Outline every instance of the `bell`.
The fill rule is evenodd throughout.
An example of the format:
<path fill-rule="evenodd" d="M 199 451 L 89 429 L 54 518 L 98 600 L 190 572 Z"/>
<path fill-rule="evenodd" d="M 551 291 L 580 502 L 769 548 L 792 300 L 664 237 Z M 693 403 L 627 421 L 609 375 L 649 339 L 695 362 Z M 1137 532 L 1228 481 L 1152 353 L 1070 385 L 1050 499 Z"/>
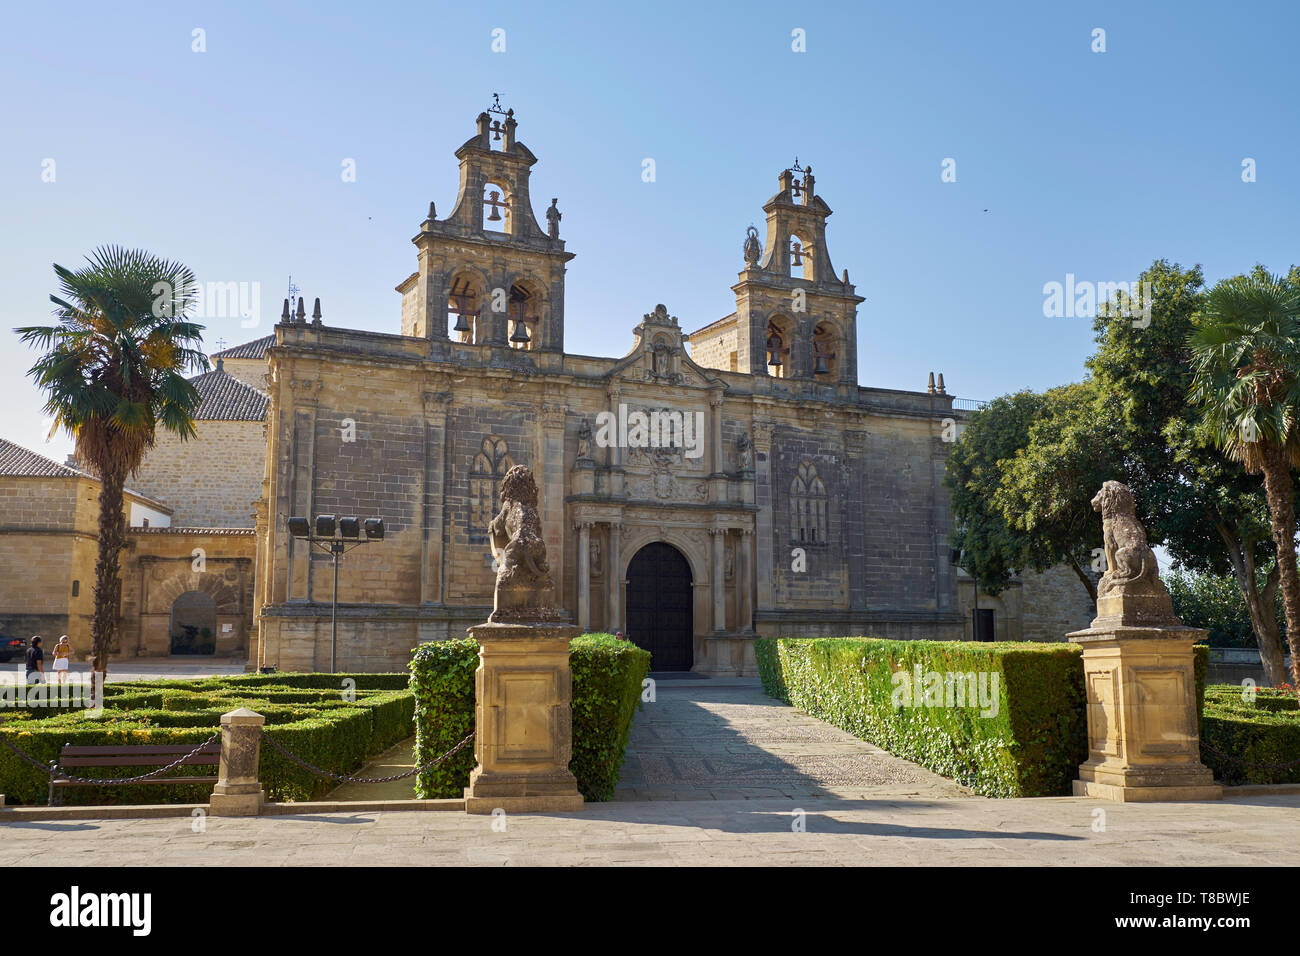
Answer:
<path fill-rule="evenodd" d="M 510 337 L 510 341 L 514 343 L 526 343 L 530 342 L 530 337 L 523 319 L 516 319 L 513 332 Z"/>
<path fill-rule="evenodd" d="M 783 364 L 778 350 L 769 350 L 768 357 L 768 366 L 780 367 Z"/>
<path fill-rule="evenodd" d="M 501 221 L 502 217 L 499 210 L 498 202 L 499 192 L 492 191 L 488 202 L 491 206 L 491 211 L 487 218 L 490 221 Z"/>
<path fill-rule="evenodd" d="M 792 266 L 801 266 L 803 262 L 800 243 L 796 242 L 792 244 Z"/>
<path fill-rule="evenodd" d="M 826 374 L 829 370 L 827 366 L 825 355 L 819 352 L 816 356 L 814 370 L 814 374 Z"/>
<path fill-rule="evenodd" d="M 471 327 L 468 321 L 466 314 L 462 312 L 457 314 L 457 320 L 453 330 L 459 333 L 467 333 L 472 331 Z"/>

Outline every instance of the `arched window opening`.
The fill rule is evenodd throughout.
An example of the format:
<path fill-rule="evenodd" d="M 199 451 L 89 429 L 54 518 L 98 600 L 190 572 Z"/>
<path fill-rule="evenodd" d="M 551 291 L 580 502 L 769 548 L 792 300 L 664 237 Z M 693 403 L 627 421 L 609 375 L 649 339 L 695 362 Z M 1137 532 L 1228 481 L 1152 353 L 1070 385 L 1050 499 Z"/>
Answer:
<path fill-rule="evenodd" d="M 770 377 L 785 378 L 792 374 L 789 367 L 790 347 L 789 321 L 781 317 L 769 320 L 766 336 L 765 347 L 767 354 L 767 370 Z"/>
<path fill-rule="evenodd" d="M 814 247 L 812 242 L 803 240 L 798 236 L 793 234 L 788 238 L 788 247 L 790 255 L 790 276 L 794 278 L 802 278 L 809 281 L 814 281 Z"/>
<path fill-rule="evenodd" d="M 540 347 L 539 337 L 540 325 L 540 296 L 536 294 L 530 284 L 526 283 L 514 283 L 510 289 L 508 306 L 511 332 L 509 338 L 511 347 L 523 350 L 534 350 Z"/>
<path fill-rule="evenodd" d="M 839 380 L 838 337 L 835 327 L 829 323 L 822 322 L 815 326 L 813 340 L 814 374 L 820 381 L 834 382 Z"/>
<path fill-rule="evenodd" d="M 482 228 L 487 231 L 491 231 L 508 233 L 512 232 L 511 225 L 511 204 L 509 196 L 505 188 L 495 183 L 489 182 L 484 185 L 483 198 L 483 219 Z"/>
<path fill-rule="evenodd" d="M 804 461 L 799 464 L 797 473 L 791 484 L 790 493 L 791 537 L 794 542 L 802 544 L 816 544 L 825 543 L 827 539 L 827 523 L 828 501 L 824 485 L 811 461 Z"/>
<path fill-rule="evenodd" d="M 449 334 L 452 340 L 465 344 L 476 344 L 482 342 L 481 312 L 484 295 L 481 286 L 471 275 L 456 275 L 452 281 L 448 304 L 449 322 Z"/>

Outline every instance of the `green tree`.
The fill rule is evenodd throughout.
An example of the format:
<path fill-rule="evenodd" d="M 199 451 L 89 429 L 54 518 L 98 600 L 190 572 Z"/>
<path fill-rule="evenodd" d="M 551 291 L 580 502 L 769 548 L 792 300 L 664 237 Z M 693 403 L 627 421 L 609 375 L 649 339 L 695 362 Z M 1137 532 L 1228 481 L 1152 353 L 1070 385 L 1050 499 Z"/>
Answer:
<path fill-rule="evenodd" d="M 1030 390 L 998 398 L 973 414 L 954 445 L 947 463 L 944 482 L 950 490 L 955 529 L 950 539 L 953 547 L 962 550 L 961 566 L 977 578 L 982 589 L 993 595 L 1004 589 L 1017 570 L 1030 564 L 1032 545 L 1027 536 L 1014 530 L 993 502 L 1002 479 L 1002 462 L 1011 457 L 1028 442 L 1029 428 L 1045 402 L 1044 397 Z"/>
<path fill-rule="evenodd" d="M 1300 307 L 1300 275 L 1294 267 L 1288 277 L 1270 275 L 1259 266 L 1249 275 L 1222 280 L 1209 292 L 1190 341 L 1196 370 L 1191 395 L 1203 412 L 1205 427 L 1231 460 L 1241 462 L 1250 474 L 1262 474 L 1281 580 L 1281 589 L 1292 659 L 1292 683 L 1300 688 L 1300 579 L 1297 575 L 1294 467 L 1300 466 Z"/>
<path fill-rule="evenodd" d="M 1255 646 L 1254 625 L 1235 576 L 1228 574 L 1215 574 L 1191 571 L 1177 565 L 1162 576 L 1171 596 L 1175 613 L 1187 625 L 1209 629 L 1208 644 L 1217 647 L 1251 647 Z M 1281 604 L 1275 592 L 1273 608 L 1275 620 L 1280 628 L 1284 617 Z"/>
<path fill-rule="evenodd" d="M 202 327 L 185 319 L 194 291 L 194 278 L 188 267 L 139 251 L 105 246 L 94 251 L 83 268 L 75 271 L 54 264 L 60 294 L 51 294 L 57 325 L 16 328 L 22 341 L 45 351 L 28 373 L 46 394 L 45 411 L 54 418 L 53 432 L 63 427 L 75 439 L 78 457 L 100 478 L 97 563 L 92 630 L 93 669 L 106 674 L 109 651 L 116 643 L 120 625 L 120 553 L 125 543 L 126 521 L 123 511 L 123 488 L 128 475 L 137 468 L 160 428 L 186 439 L 196 434 L 192 418 L 200 397 L 183 373 L 208 366 L 200 350 Z"/>
<path fill-rule="evenodd" d="M 1176 563 L 1192 571 L 1212 575 L 1233 574 L 1249 615 L 1268 681 L 1277 685 L 1285 679 L 1281 636 L 1274 607 L 1280 577 L 1263 493 L 1241 464 L 1225 459 L 1200 423 L 1202 414 L 1186 400 L 1196 373 L 1189 338 L 1206 297 L 1202 270 L 1158 260 L 1142 273 L 1138 280 L 1149 293 L 1150 322 L 1121 314 L 1117 309 L 1102 310 L 1094 324 L 1097 348 L 1087 364 L 1101 401 L 1096 415 L 1118 429 L 1111 450 L 1112 477 L 1126 481 L 1134 491 L 1142 521 L 1152 542 L 1163 544 Z"/>

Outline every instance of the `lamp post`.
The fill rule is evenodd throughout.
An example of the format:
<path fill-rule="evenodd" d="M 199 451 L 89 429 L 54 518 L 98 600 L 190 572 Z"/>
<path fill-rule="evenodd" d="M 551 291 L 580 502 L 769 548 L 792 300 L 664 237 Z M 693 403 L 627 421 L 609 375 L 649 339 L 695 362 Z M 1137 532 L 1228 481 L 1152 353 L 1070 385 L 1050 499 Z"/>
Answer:
<path fill-rule="evenodd" d="M 977 574 L 974 570 L 966 569 L 972 578 L 974 586 L 974 605 L 972 613 L 972 636 L 975 641 L 980 641 L 979 600 L 979 583 Z M 952 548 L 950 554 L 951 562 L 960 569 L 964 552 L 960 549 Z"/>
<path fill-rule="evenodd" d="M 331 606 L 331 673 L 336 673 L 338 576 L 340 556 L 357 546 L 384 540 L 384 520 L 378 517 L 362 519 L 355 517 L 338 518 L 334 515 L 318 515 L 315 520 L 314 533 L 310 520 L 305 517 L 289 517 L 287 524 L 290 535 L 295 538 L 306 540 L 309 544 L 331 554 L 333 566 L 333 588 Z"/>

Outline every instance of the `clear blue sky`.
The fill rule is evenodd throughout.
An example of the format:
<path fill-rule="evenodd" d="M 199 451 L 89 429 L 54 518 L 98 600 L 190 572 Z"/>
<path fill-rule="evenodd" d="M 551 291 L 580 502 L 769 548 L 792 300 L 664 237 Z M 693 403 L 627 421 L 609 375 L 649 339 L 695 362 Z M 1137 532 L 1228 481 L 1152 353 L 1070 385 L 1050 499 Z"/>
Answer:
<path fill-rule="evenodd" d="M 11 4 L 0 37 L 0 261 L 3 265 L 0 435 L 61 459 L 71 446 L 65 438 L 46 444 L 38 391 L 24 375 L 32 360 L 9 330 L 49 318 L 53 262 L 75 267 L 98 244 L 138 246 L 188 263 L 202 280 L 262 283 L 262 325 L 250 331 L 233 319 L 209 322 L 208 340 L 233 344 L 270 332 L 290 272 L 306 297 L 321 297 L 327 324 L 398 332 L 397 284 L 415 269 L 413 237 L 431 199 L 445 216 L 456 197 L 456 149 L 495 90 L 517 114 L 520 138 L 541 158 L 532 175 L 536 213 L 557 195 L 573 260 L 567 278 L 568 347 L 575 352 L 624 355 L 637 319 L 662 300 L 690 330 L 731 312 L 745 226 L 762 223 L 761 207 L 794 157 L 815 167 L 819 191 L 834 211 L 827 234 L 832 258 L 867 298 L 859 313 L 860 383 L 919 390 L 933 368 L 957 395 L 980 398 L 1080 379 L 1091 344 L 1089 320 L 1043 318 L 1043 283 L 1062 280 L 1129 281 L 1155 257 L 1204 266 L 1211 281 L 1261 262 L 1278 271 L 1298 260 L 1300 124 L 1297 120 L 1297 5 L 1289 3 L 699 3 L 687 4 L 281 3 Z M 957 183 L 940 182 L 941 162 L 956 159 Z M 1258 181 L 1242 183 L 1241 161 L 1256 159 Z M 641 182 L 643 158 L 656 159 L 657 182 Z M 793 29 L 806 30 L 807 53 L 791 51 Z M 341 181 L 343 159 L 356 159 L 357 182 Z M 1105 29 L 1107 52 L 1092 53 L 1092 30 Z M 206 30 L 206 53 L 191 52 L 193 29 Z M 505 29 L 506 52 L 492 53 L 492 29 Z M 55 159 L 56 182 L 41 182 L 44 159 Z"/>

